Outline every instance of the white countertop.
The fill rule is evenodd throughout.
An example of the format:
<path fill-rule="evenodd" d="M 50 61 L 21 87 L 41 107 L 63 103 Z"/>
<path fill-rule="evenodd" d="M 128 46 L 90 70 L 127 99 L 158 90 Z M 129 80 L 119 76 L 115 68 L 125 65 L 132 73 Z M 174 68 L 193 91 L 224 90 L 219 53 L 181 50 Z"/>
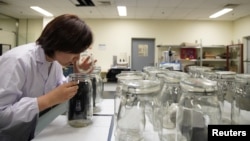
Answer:
<path fill-rule="evenodd" d="M 102 103 L 98 103 L 97 106 L 99 106 L 101 110 L 98 112 L 94 112 L 95 115 L 114 115 L 114 99 L 104 99 L 100 102 Z"/>
<path fill-rule="evenodd" d="M 108 140 L 110 127 L 111 126 L 112 116 L 93 116 L 93 123 L 90 125 L 85 127 L 79 128 L 74 128 L 68 125 L 67 122 L 67 116 L 63 115 L 60 115 L 53 121 L 41 132 L 31 141 L 53 141 L 57 140 L 64 141 L 71 141 L 69 140 L 76 141 L 84 141 L 82 140 L 89 141 L 106 141 Z"/>
<path fill-rule="evenodd" d="M 100 102 L 101 111 L 99 112 L 94 113 L 93 119 L 93 123 L 90 125 L 85 127 L 79 128 L 75 128 L 68 125 L 67 120 L 67 116 L 65 115 L 60 115 L 56 118 L 44 129 L 31 141 L 56 141 L 54 140 L 67 141 L 71 140 L 74 141 L 104 141 L 111 140 L 108 138 L 111 138 L 112 130 L 114 128 L 109 128 L 113 126 L 112 120 L 114 112 L 114 99 L 103 99 L 101 103 Z"/>

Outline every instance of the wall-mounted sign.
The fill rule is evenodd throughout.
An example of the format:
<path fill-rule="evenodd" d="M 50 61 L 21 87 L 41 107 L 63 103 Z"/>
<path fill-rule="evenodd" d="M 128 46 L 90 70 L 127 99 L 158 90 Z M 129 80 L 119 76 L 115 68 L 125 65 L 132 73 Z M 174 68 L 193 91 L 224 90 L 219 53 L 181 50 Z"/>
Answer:
<path fill-rule="evenodd" d="M 138 56 L 148 56 L 148 45 L 146 44 L 139 44 L 138 47 Z"/>

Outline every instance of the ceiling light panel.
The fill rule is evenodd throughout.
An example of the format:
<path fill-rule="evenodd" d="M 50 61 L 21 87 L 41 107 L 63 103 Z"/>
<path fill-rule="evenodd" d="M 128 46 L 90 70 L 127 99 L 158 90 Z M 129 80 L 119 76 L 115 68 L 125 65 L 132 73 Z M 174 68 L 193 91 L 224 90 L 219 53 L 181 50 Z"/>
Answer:
<path fill-rule="evenodd" d="M 216 18 L 221 16 L 233 10 L 232 8 L 225 8 L 211 15 L 209 18 Z"/>
<path fill-rule="evenodd" d="M 40 13 L 40 14 L 44 14 L 42 15 L 49 17 L 53 17 L 53 14 L 37 6 L 31 6 L 30 8 Z"/>
<path fill-rule="evenodd" d="M 119 16 L 127 16 L 127 11 L 126 6 L 117 6 Z"/>

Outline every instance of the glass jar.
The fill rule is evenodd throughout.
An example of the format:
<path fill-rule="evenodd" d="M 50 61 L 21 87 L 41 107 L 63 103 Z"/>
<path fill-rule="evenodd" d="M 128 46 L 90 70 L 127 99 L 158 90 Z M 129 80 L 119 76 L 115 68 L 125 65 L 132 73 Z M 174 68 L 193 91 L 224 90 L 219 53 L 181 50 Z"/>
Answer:
<path fill-rule="evenodd" d="M 201 78 L 205 78 L 210 80 L 217 81 L 217 78 L 218 74 L 214 71 L 207 71 L 203 73 L 203 77 Z"/>
<path fill-rule="evenodd" d="M 155 136 L 158 138 L 158 133 L 153 131 L 153 109 L 155 103 L 155 99 L 159 93 L 160 89 L 160 80 L 132 80 L 130 81 L 124 81 L 122 85 L 121 97 L 117 117 L 117 123 L 115 129 L 115 137 L 116 141 L 140 141 L 142 140 L 147 141 L 154 140 Z"/>
<path fill-rule="evenodd" d="M 93 111 L 93 107 L 92 88 L 92 83 L 89 75 L 87 75 L 80 73 L 72 73 L 74 74 L 70 74 L 69 77 L 70 81 L 77 81 L 79 87 L 77 92 L 75 96 L 69 100 L 68 105 L 68 124 L 73 127 L 82 127 L 87 126 L 92 123 Z"/>
<path fill-rule="evenodd" d="M 180 81 L 184 79 L 190 78 L 190 75 L 184 72 L 174 71 L 169 71 L 163 74 L 157 74 L 157 77 L 162 80 L 163 84 L 164 84 L 159 96 L 160 105 L 160 109 L 156 115 L 157 115 L 155 119 L 158 120 L 154 123 L 161 123 L 156 127 L 160 128 L 159 132 L 159 136 L 161 139 L 161 141 L 170 141 L 174 139 L 171 139 L 175 136 L 176 128 L 176 122 L 172 119 L 176 118 L 176 113 L 178 106 L 179 100 L 181 96 Z"/>
<path fill-rule="evenodd" d="M 250 124 L 250 86 L 250 74 L 236 74 L 235 79 L 234 93 L 234 97 L 232 109 L 232 123 L 235 124 Z"/>
<path fill-rule="evenodd" d="M 177 127 L 176 136 L 178 141 L 182 140 L 189 141 L 207 141 L 207 133 L 208 125 L 215 124 L 219 124 L 221 115 L 219 105 L 217 94 L 218 91 L 217 86 L 217 82 L 206 79 L 200 78 L 190 78 L 181 81 L 180 84 L 182 92 L 178 107 L 177 114 L 176 122 Z"/>
<path fill-rule="evenodd" d="M 115 98 L 114 105 L 115 105 L 114 109 L 115 113 L 115 117 L 117 116 L 118 110 L 119 105 L 121 97 L 120 99 L 121 95 L 122 97 L 121 93 L 123 84 L 125 81 L 140 80 L 144 80 L 146 76 L 147 75 L 143 72 L 139 71 L 122 71 L 121 73 L 116 75 L 117 80 L 117 84 Z"/>
<path fill-rule="evenodd" d="M 93 95 L 93 112 L 96 113 L 101 111 L 101 105 L 100 105 L 103 99 L 102 100 L 103 88 L 103 83 L 102 79 L 100 75 L 100 70 L 95 68 L 90 75 L 91 76 L 91 80 L 93 89 L 92 97 Z"/>
<path fill-rule="evenodd" d="M 232 123 L 231 114 L 231 108 L 233 97 L 233 90 L 234 86 L 233 85 L 235 78 L 236 72 L 228 71 L 218 71 L 214 72 L 217 74 L 217 79 L 216 79 L 218 86 L 218 97 L 220 105 L 221 111 L 221 124 L 230 124 Z"/>

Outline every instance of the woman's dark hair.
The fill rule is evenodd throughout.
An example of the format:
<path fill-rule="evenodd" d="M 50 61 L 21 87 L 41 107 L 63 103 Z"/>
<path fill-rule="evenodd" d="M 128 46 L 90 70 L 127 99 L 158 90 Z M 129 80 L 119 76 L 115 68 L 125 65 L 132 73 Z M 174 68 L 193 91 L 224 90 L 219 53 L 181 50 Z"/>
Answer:
<path fill-rule="evenodd" d="M 36 41 L 37 44 L 41 45 L 41 46 L 44 50 L 46 55 L 50 57 L 54 57 L 54 55 L 55 51 L 59 51 L 71 53 L 75 53 L 77 54 L 82 52 L 88 48 L 92 44 L 93 40 L 93 35 L 91 30 L 86 23 L 77 16 L 75 15 L 68 14 L 64 14 L 64 15 L 59 16 L 54 19 L 51 22 L 50 21 L 42 32 L 40 36 Z"/>

